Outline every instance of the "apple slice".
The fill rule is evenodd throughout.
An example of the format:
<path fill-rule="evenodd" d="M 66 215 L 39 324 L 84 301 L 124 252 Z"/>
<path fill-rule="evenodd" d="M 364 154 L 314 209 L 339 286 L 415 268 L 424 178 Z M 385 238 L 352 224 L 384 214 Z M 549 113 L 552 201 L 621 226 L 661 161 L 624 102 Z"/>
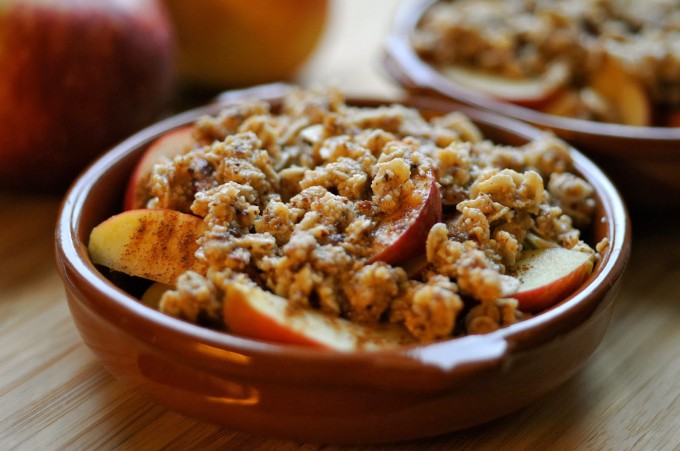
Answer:
<path fill-rule="evenodd" d="M 398 264 L 412 259 L 420 255 L 424 254 L 427 237 L 432 226 L 442 220 L 442 203 L 438 183 L 433 173 L 429 172 L 425 175 L 415 175 L 414 180 L 415 190 L 404 203 L 400 210 L 381 220 L 374 231 L 370 254 L 373 255 L 369 262 L 382 261 L 391 264 Z"/>
<path fill-rule="evenodd" d="M 173 289 L 173 286 L 169 285 L 159 282 L 154 282 L 144 291 L 143 295 L 139 299 L 141 303 L 155 310 L 159 310 L 160 301 L 163 294 L 167 291 Z"/>
<path fill-rule="evenodd" d="M 652 111 L 651 102 L 642 84 L 634 77 L 628 73 L 618 61 L 612 58 L 607 58 L 599 69 L 591 78 L 588 86 L 604 98 L 613 108 L 620 123 L 635 126 L 649 126 L 652 122 Z"/>
<path fill-rule="evenodd" d="M 459 66 L 449 66 L 441 70 L 445 76 L 464 87 L 480 91 L 499 100 L 535 108 L 546 102 L 566 85 L 569 77 L 569 71 L 566 64 L 562 62 L 557 62 L 550 65 L 543 76 L 520 79 L 516 79 L 490 74 L 482 71 Z"/>
<path fill-rule="evenodd" d="M 204 234 L 205 224 L 201 218 L 172 210 L 154 209 L 131 210 L 115 215 L 96 226 L 91 232 L 88 249 L 92 262 L 126 274 L 144 278 L 170 285 L 174 285 L 177 277 L 188 269 L 204 274 L 205 270 L 204 264 L 195 258 L 195 253 L 198 247 L 197 239 Z"/>
<path fill-rule="evenodd" d="M 286 299 L 261 289 L 243 284 L 233 283 L 228 288 L 225 294 L 223 306 L 224 321 L 229 331 L 237 335 L 272 342 L 294 344 L 345 351 L 351 351 L 361 349 L 373 350 L 389 348 L 414 342 L 412 336 L 402 327 L 395 324 L 375 325 L 368 326 L 356 323 L 340 318 L 328 316 L 316 310 L 292 307 Z"/>
<path fill-rule="evenodd" d="M 149 146 L 136 166 L 128 183 L 124 200 L 124 210 L 144 208 L 148 200 L 148 196 L 146 193 L 146 183 L 153 168 L 153 165 L 160 161 L 162 157 L 172 158 L 194 147 L 196 143 L 193 137 L 192 127 L 186 126 L 171 131 L 159 137 Z"/>
<path fill-rule="evenodd" d="M 528 312 L 538 312 L 548 308 L 565 298 L 583 283 L 591 273 L 593 266 L 593 255 L 560 247 L 526 250 L 520 259 L 507 273 L 520 281 L 519 287 L 516 293 L 511 296 L 519 301 L 519 309 Z"/>
<path fill-rule="evenodd" d="M 544 113 L 564 117 L 578 117 L 582 111 L 583 107 L 579 91 L 575 90 L 569 90 L 565 89 L 562 90 L 538 108 L 540 110 Z"/>

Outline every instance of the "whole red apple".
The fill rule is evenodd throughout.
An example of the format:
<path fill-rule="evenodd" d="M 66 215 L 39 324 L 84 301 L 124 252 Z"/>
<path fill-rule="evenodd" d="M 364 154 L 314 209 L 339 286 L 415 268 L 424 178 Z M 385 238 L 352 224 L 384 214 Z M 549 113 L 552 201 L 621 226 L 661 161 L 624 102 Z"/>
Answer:
<path fill-rule="evenodd" d="M 157 118 L 171 96 L 174 81 L 173 70 L 174 64 L 172 28 L 163 6 L 156 0 L 115 0 L 99 1 L 77 0 L 0 0 L 0 186 L 36 190 L 60 190 L 67 186 L 87 163 L 114 143 Z"/>

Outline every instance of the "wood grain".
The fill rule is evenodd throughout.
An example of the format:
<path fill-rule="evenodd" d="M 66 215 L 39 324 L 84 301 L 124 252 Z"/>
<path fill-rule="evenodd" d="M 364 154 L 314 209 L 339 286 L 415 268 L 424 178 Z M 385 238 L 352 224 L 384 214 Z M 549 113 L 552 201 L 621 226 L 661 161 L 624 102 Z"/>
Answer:
<path fill-rule="evenodd" d="M 554 449 L 559 450 L 592 449 L 669 450 L 680 449 L 680 241 L 677 214 L 656 217 L 640 214 L 635 217 L 633 253 L 608 333 L 588 365 L 562 387 L 515 414 L 469 430 L 435 438 L 376 447 L 344 447 L 294 442 L 247 434 L 209 424 L 202 423 L 157 406 L 107 374 L 81 340 L 71 320 L 60 279 L 54 265 L 53 238 L 54 221 L 60 202 L 59 196 L 43 197 L 0 192 L 0 399 L 0 449 L 248 449 L 261 450 L 410 449 L 437 450 L 464 449 Z M 334 3 L 333 20 L 321 49 L 302 76 L 301 81 L 334 81 L 351 92 L 389 94 L 396 90 L 377 70 L 380 44 L 397 1 L 344 1 Z"/>

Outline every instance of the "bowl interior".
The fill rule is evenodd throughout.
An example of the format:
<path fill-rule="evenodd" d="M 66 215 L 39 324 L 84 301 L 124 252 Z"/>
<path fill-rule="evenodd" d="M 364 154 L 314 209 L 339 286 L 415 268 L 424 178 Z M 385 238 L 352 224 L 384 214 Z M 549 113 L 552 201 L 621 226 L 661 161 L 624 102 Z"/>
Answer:
<path fill-rule="evenodd" d="M 611 182 L 591 161 L 575 150 L 573 154 L 576 168 L 595 188 L 597 205 L 593 227 L 585 235 L 592 245 L 606 237 L 609 243 L 590 278 L 578 291 L 556 306 L 532 318 L 483 336 L 469 336 L 427 346 L 408 347 L 392 351 L 339 353 L 293 346 L 259 342 L 185 323 L 145 307 L 102 275 L 92 263 L 87 253 L 88 236 L 93 227 L 121 209 L 126 184 L 135 164 L 149 144 L 157 137 L 170 130 L 190 123 L 203 114 L 215 114 L 226 104 L 247 96 L 254 96 L 274 103 L 279 102 L 286 88 L 270 86 L 226 95 L 213 104 L 172 117 L 143 130 L 118 145 L 90 166 L 74 184 L 64 200 L 57 227 L 57 258 L 67 289 L 77 290 L 89 307 L 113 319 L 124 318 L 118 324 L 137 338 L 171 355 L 180 355 L 201 365 L 211 365 L 196 354 L 196 343 L 209 348 L 247 356 L 251 359 L 253 375 L 258 372 L 258 362 L 283 362 L 290 377 L 308 380 L 332 373 L 350 362 L 357 371 L 347 376 L 346 382 L 369 383 L 381 371 L 394 385 L 440 387 L 483 368 L 498 367 L 509 352 L 537 346 L 577 326 L 596 310 L 603 297 L 622 273 L 629 254 L 630 229 L 624 204 Z M 509 118 L 459 105 L 445 99 L 415 96 L 404 102 L 428 115 L 458 110 L 468 115 L 489 139 L 519 146 L 542 133 L 538 129 Z M 349 105 L 370 106 L 394 102 L 380 99 L 348 99 Z"/>

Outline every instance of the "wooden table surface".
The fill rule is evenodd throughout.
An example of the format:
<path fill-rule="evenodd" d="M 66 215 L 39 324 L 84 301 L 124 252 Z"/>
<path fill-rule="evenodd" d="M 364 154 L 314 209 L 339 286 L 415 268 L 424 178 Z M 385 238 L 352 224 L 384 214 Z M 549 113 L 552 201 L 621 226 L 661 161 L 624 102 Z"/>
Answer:
<path fill-rule="evenodd" d="M 632 254 L 607 336 L 585 368 L 563 386 L 515 414 L 472 429 L 440 437 L 378 447 L 345 447 L 294 442 L 249 434 L 200 422 L 160 407 L 131 390 L 104 370 L 81 340 L 69 314 L 61 281 L 54 265 L 53 230 L 61 196 L 39 196 L 0 192 L 0 381 L 0 449 L 195 449 L 428 449 L 632 449 L 639 450 L 680 449 L 680 238 L 677 213 L 660 212 L 655 217 L 632 208 L 634 241 Z M 301 77 L 301 82 L 332 82 L 354 94 L 390 94 L 398 91 L 380 72 L 378 60 L 380 46 L 397 1 L 337 0 L 325 40 Z"/>

